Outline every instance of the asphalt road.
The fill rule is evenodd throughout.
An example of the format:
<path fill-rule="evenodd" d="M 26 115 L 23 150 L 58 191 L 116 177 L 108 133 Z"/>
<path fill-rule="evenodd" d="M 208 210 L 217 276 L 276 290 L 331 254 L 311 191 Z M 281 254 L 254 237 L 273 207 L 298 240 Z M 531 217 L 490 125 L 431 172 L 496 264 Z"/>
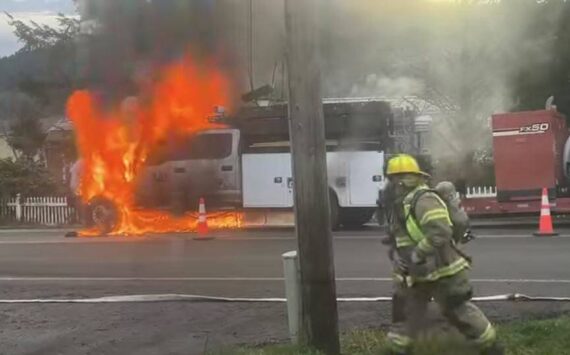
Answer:
<path fill-rule="evenodd" d="M 184 294 L 233 297 L 284 297 L 281 254 L 297 247 L 292 230 L 284 230 L 220 232 L 213 241 L 194 241 L 190 235 L 169 235 L 138 237 L 65 239 L 61 231 L 0 231 L 0 354 L 179 354 L 198 353 L 234 344 L 282 340 L 287 337 L 285 303 L 187 303 L 183 302 L 88 304 L 2 304 L 2 300 L 71 299 L 121 295 Z M 533 296 L 570 296 L 570 230 L 562 230 L 559 238 L 533 238 L 530 230 L 529 229 L 479 230 L 480 237 L 466 249 L 475 259 L 472 275 L 477 297 L 508 293 L 522 293 Z M 360 297 L 391 296 L 390 267 L 385 248 L 380 242 L 381 230 L 367 229 L 362 231 L 336 233 L 334 241 L 338 296 Z M 389 322 L 389 303 L 343 303 L 338 306 L 342 329 L 386 326 Z M 570 312 L 570 303 L 486 303 L 481 306 L 497 321 L 529 317 L 539 317 Z"/>

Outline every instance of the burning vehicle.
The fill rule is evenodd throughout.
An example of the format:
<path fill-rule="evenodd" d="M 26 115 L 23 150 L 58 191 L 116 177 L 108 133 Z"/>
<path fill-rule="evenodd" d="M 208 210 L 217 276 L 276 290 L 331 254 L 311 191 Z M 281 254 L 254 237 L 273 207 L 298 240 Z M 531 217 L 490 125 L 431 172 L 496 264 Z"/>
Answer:
<path fill-rule="evenodd" d="M 294 183 L 292 177 L 287 104 L 282 102 L 251 105 L 233 110 L 228 98 L 229 85 L 222 74 L 214 69 L 199 68 L 189 56 L 163 68 L 154 85 L 142 89 L 140 97 L 130 97 L 115 107 L 103 106 L 94 92 L 78 91 L 71 96 L 68 103 L 69 129 L 56 131 L 57 135 L 73 135 L 83 166 L 80 186 L 77 192 L 87 207 L 86 220 L 93 228 L 82 231 L 83 236 L 105 233 L 128 235 L 169 232 L 187 232 L 196 230 L 198 200 L 205 197 L 210 211 L 208 222 L 212 228 L 239 228 L 247 215 L 292 211 Z M 394 144 L 394 110 L 388 102 L 374 99 L 333 99 L 324 101 L 325 127 L 332 227 L 356 227 L 368 222 L 375 212 L 377 196 L 383 185 L 383 167 L 385 158 Z M 226 107 L 227 113 L 213 111 L 217 107 Z"/>

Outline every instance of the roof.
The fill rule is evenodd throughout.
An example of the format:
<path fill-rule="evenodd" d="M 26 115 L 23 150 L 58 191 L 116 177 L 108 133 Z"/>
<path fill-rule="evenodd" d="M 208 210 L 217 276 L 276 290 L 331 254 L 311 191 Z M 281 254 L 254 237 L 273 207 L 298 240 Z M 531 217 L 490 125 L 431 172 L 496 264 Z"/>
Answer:
<path fill-rule="evenodd" d="M 73 124 L 67 118 L 64 118 L 60 119 L 47 130 L 47 132 L 60 131 L 62 130 L 67 131 L 73 130 Z"/>
<path fill-rule="evenodd" d="M 60 119 L 47 130 L 46 143 L 55 143 L 70 140 L 71 134 L 70 134 L 73 130 L 73 124 L 66 118 Z"/>

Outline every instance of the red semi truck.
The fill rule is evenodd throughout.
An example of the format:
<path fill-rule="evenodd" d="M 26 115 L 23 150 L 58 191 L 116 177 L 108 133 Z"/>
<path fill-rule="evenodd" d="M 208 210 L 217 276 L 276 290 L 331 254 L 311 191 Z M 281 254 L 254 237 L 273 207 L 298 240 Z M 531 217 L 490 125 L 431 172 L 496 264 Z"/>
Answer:
<path fill-rule="evenodd" d="M 540 211 L 542 189 L 547 187 L 553 213 L 563 214 L 570 212 L 570 134 L 565 116 L 560 113 L 554 108 L 544 110 L 497 114 L 492 116 L 492 128 L 497 197 L 477 198 L 465 198 L 464 203 L 465 210 L 473 216 L 536 213 Z"/>

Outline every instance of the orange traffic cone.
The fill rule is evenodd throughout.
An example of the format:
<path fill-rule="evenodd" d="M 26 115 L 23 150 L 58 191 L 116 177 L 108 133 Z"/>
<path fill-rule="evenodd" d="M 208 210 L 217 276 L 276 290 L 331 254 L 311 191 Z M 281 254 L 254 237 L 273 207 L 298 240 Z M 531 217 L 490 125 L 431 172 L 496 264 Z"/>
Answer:
<path fill-rule="evenodd" d="M 209 231 L 205 203 L 204 198 L 200 198 L 199 203 L 199 212 L 197 228 L 197 236 L 193 238 L 196 240 L 210 240 L 215 238 L 208 236 Z"/>
<path fill-rule="evenodd" d="M 539 236 L 543 237 L 548 236 L 555 236 L 559 233 L 555 233 L 553 229 L 552 219 L 550 211 L 550 206 L 548 196 L 548 192 L 546 188 L 543 188 L 542 194 L 541 211 L 539 223 L 539 229 L 537 232 L 533 233 L 535 236 Z"/>

